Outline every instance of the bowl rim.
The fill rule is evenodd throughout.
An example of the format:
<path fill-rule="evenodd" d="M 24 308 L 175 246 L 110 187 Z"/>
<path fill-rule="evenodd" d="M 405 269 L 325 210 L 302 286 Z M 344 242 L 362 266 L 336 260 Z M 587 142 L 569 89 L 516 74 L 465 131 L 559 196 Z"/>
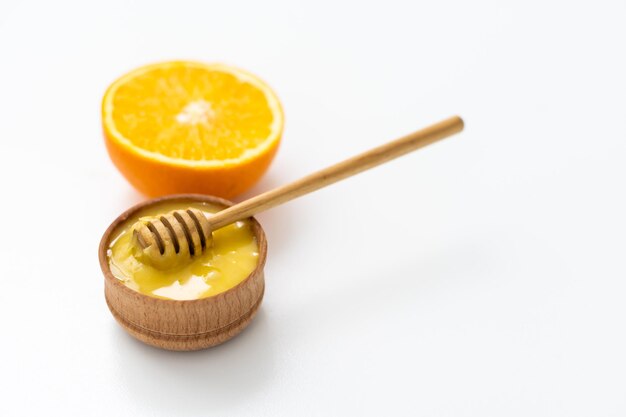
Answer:
<path fill-rule="evenodd" d="M 267 250 L 267 240 L 263 229 L 258 221 L 253 217 L 249 218 L 252 223 L 254 233 L 259 249 L 259 257 L 256 267 L 249 275 L 236 285 L 227 290 L 211 296 L 189 300 L 179 300 L 159 298 L 147 295 L 130 288 L 113 275 L 110 269 L 107 254 L 111 236 L 118 227 L 134 214 L 144 208 L 167 201 L 188 200 L 199 202 L 205 202 L 226 207 L 232 206 L 234 202 L 215 196 L 202 194 L 184 193 L 182 194 L 174 194 L 148 199 L 131 207 L 116 217 L 106 230 L 101 238 L 98 250 L 99 264 L 105 279 L 105 284 L 113 285 L 117 291 L 121 291 L 129 295 L 149 300 L 149 302 L 162 303 L 169 306 L 211 303 L 223 298 L 236 291 L 248 281 L 263 272 L 266 260 Z"/>

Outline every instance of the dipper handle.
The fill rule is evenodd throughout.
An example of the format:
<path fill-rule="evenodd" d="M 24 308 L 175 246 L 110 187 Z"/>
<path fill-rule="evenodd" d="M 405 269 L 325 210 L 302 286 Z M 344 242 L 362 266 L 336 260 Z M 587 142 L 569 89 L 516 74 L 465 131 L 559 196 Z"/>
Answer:
<path fill-rule="evenodd" d="M 208 218 L 211 230 L 215 230 L 242 219 L 246 218 L 322 188 L 376 166 L 455 134 L 463 130 L 464 124 L 463 120 L 458 116 L 454 116 L 375 148 L 304 177 L 298 180 L 261 194 L 219 212 Z"/>

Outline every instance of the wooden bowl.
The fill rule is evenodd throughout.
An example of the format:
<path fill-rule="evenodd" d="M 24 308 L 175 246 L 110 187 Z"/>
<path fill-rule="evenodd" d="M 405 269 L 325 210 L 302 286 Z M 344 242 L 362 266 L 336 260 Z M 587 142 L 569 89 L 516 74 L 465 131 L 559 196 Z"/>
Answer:
<path fill-rule="evenodd" d="M 205 202 L 219 206 L 226 207 L 233 205 L 229 201 L 211 196 L 191 194 L 182 194 L 153 199 L 136 205 L 122 214 L 111 224 L 102 237 L 99 248 L 99 263 L 105 278 L 105 298 L 110 311 L 121 326 L 130 334 L 143 342 L 163 349 L 184 351 L 205 349 L 227 341 L 243 330 L 251 321 L 260 306 L 264 292 L 264 275 L 263 270 L 266 258 L 267 244 L 264 232 L 255 218 L 251 219 L 253 229 L 259 248 L 259 257 L 257 266 L 248 277 L 236 286 L 226 291 L 213 296 L 194 300 L 175 300 L 155 298 L 138 292 L 128 287 L 115 277 L 110 270 L 107 256 L 110 240 L 127 219 L 143 209 L 164 202 Z"/>

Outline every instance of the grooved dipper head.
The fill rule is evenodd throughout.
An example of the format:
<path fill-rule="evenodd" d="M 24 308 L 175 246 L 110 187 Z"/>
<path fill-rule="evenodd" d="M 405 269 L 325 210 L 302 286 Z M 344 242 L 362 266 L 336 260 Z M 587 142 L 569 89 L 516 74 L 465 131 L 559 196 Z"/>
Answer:
<path fill-rule="evenodd" d="M 133 238 L 134 256 L 142 262 L 159 269 L 169 269 L 180 265 L 199 255 L 212 245 L 212 236 L 209 223 L 203 212 L 192 207 L 185 210 L 175 210 L 161 216 L 139 221 L 133 226 Z"/>

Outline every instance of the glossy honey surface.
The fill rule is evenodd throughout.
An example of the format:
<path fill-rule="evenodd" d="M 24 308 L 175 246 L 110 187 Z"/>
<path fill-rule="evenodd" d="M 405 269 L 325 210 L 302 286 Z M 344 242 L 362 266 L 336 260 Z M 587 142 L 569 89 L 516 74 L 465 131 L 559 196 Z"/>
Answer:
<path fill-rule="evenodd" d="M 218 207 L 205 203 L 164 202 L 145 209 L 126 220 L 113 237 L 107 254 L 111 273 L 127 286 L 139 292 L 153 297 L 178 300 L 189 300 L 213 296 L 234 287 L 246 278 L 255 268 L 259 259 L 258 245 L 250 222 L 246 220 L 237 222 L 213 232 L 213 245 L 187 263 L 173 269 L 160 270 L 140 261 L 133 256 L 132 227 L 140 219 L 160 215 L 177 209 L 196 208 L 208 215 L 218 211 Z"/>

